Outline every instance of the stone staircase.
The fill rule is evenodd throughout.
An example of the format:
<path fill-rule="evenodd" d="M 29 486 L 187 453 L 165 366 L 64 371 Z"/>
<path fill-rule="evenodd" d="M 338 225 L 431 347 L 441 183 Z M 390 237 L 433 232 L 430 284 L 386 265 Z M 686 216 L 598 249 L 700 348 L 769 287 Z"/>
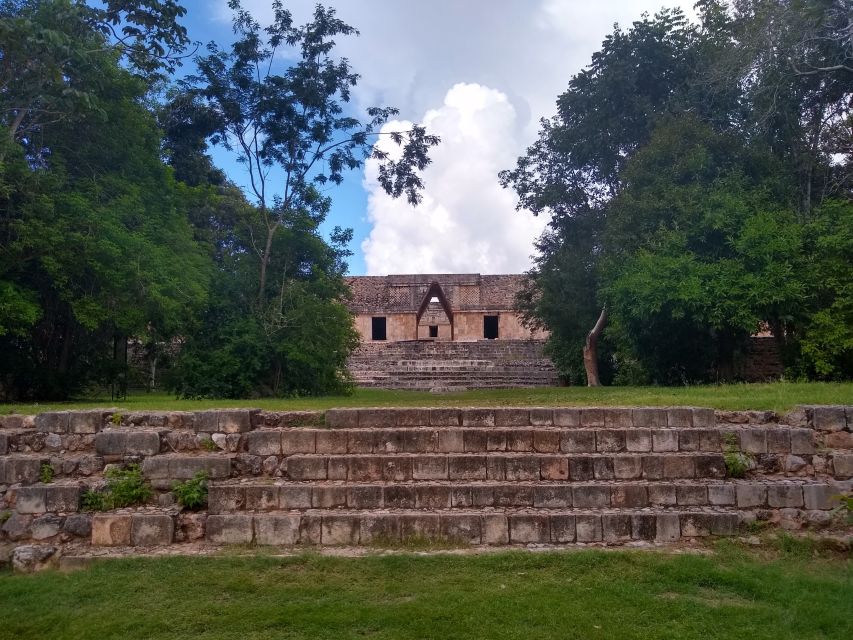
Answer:
<path fill-rule="evenodd" d="M 533 340 L 485 340 L 473 342 L 448 342 L 429 340 L 363 343 L 350 357 L 348 366 L 358 386 L 400 389 L 427 390 L 438 388 L 501 388 L 551 386 L 559 385 L 559 378 L 552 363 L 543 353 L 544 342 Z"/>
<path fill-rule="evenodd" d="M 743 524 L 758 520 L 791 528 L 845 526 L 836 506 L 853 483 L 853 407 L 803 407 L 783 417 L 770 412 L 717 412 L 700 408 L 668 408 L 503 408 L 339 409 L 325 412 L 268 412 L 249 410 L 127 414 L 114 410 L 44 413 L 37 416 L 0 416 L 0 546 L 37 545 L 49 555 L 96 553 L 101 547 L 149 547 L 238 544 L 287 545 L 398 545 L 412 539 L 437 539 L 475 545 L 666 543 L 707 536 L 734 535 Z M 82 492 L 101 485 L 107 466 L 137 463 L 156 494 L 148 504 L 105 512 L 81 511 Z M 209 476 L 208 509 L 191 513 L 176 506 L 171 490 L 173 482 L 189 479 L 202 470 Z M 726 457 L 742 455 L 750 469 L 745 478 L 728 478 Z M 50 483 L 39 482 L 48 464 L 54 477 Z"/>

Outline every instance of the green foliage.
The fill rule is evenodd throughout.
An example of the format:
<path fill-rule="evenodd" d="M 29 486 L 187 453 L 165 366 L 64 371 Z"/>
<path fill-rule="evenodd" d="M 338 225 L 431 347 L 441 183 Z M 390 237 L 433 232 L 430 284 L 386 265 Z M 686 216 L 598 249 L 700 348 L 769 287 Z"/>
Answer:
<path fill-rule="evenodd" d="M 120 426 L 123 419 L 123 415 L 119 412 L 117 412 L 112 414 L 110 418 L 110 423 L 114 426 Z"/>
<path fill-rule="evenodd" d="M 197 510 L 207 506 L 208 490 L 208 474 L 205 472 L 199 472 L 191 479 L 184 482 L 177 482 L 173 484 L 172 491 L 178 503 L 182 506 L 192 510 Z"/>
<path fill-rule="evenodd" d="M 733 433 L 727 433 L 724 437 L 724 460 L 727 472 L 727 477 L 734 478 L 741 478 L 745 477 L 750 468 L 750 461 L 748 457 L 740 451 L 737 435 Z"/>
<path fill-rule="evenodd" d="M 87 490 L 83 495 L 82 502 L 84 510 L 97 511 L 103 511 L 143 504 L 153 495 L 153 491 L 143 478 L 139 465 L 132 464 L 124 468 L 111 468 L 106 473 L 106 483 L 104 488 L 100 490 Z"/>
<path fill-rule="evenodd" d="M 40 468 L 40 482 L 47 484 L 53 482 L 55 475 L 55 470 L 51 464 L 47 463 L 43 463 Z"/>
<path fill-rule="evenodd" d="M 2 510 L 4 511 L 0 511 L 0 524 L 2 524 L 6 522 L 12 515 L 12 511 L 10 510 Z"/>

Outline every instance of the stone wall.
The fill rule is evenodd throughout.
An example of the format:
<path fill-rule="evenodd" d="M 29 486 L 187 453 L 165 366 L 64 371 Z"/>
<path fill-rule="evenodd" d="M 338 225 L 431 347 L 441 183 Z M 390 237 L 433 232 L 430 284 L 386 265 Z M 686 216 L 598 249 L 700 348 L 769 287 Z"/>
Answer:
<path fill-rule="evenodd" d="M 233 543 L 355 545 L 425 536 L 484 545 L 661 543 L 737 533 L 741 524 L 759 520 L 789 528 L 847 526 L 837 507 L 853 481 L 853 407 L 802 407 L 785 416 L 766 411 L 724 412 L 688 407 L 654 408 L 469 408 L 337 409 L 323 413 L 244 410 L 131 414 L 115 410 L 46 413 L 35 416 L 0 416 L 0 548 L 21 567 L 47 566 L 58 558 L 93 554 L 107 547 L 127 551 L 173 546 L 194 549 Z M 101 486 L 108 466 L 138 463 L 155 496 L 146 504 L 102 513 L 81 510 L 83 492 Z M 176 505 L 171 490 L 174 482 L 191 478 L 201 470 L 209 475 L 209 505 L 205 511 L 189 512 Z M 729 477 L 726 457 L 741 454 L 749 470 L 744 478 Z M 49 482 L 40 482 L 45 464 L 54 470 Z"/>

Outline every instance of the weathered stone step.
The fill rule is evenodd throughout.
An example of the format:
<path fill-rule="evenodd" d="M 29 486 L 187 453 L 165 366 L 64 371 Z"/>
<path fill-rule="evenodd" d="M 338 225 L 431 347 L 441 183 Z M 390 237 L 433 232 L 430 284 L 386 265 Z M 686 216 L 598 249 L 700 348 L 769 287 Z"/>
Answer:
<path fill-rule="evenodd" d="M 723 478 L 726 468 L 722 454 L 677 453 L 652 455 L 602 454 L 577 455 L 515 454 L 493 452 L 485 454 L 446 454 L 432 455 L 400 454 L 294 455 L 286 457 L 281 469 L 292 480 L 406 481 L 411 480 L 505 480 L 513 481 L 538 480 L 575 480 L 705 478 Z"/>
<path fill-rule="evenodd" d="M 219 514 L 245 510 L 303 510 L 320 508 L 441 510 L 467 508 L 524 508 L 555 509 L 578 508 L 641 508 L 661 506 L 703 506 L 745 508 L 804 508 L 810 510 L 830 510 L 839 504 L 838 496 L 850 488 L 849 483 L 807 483 L 791 481 L 761 482 L 757 481 L 711 482 L 686 481 L 678 483 L 633 481 L 582 483 L 545 482 L 508 484 L 497 482 L 463 483 L 438 483 L 430 482 L 406 484 L 284 483 L 274 483 L 212 484 L 209 488 L 209 513 Z"/>
<path fill-rule="evenodd" d="M 427 513 L 407 511 L 389 512 L 364 512 L 318 511 L 302 513 L 272 513 L 212 515 L 206 519 L 206 541 L 218 544 L 294 545 L 298 544 L 359 545 L 397 542 L 412 538 L 456 541 L 465 544 L 497 545 L 543 543 L 555 544 L 603 542 L 617 544 L 638 540 L 672 542 L 684 537 L 736 534 L 740 521 L 739 514 L 722 510 L 676 510 L 656 509 L 647 511 L 629 510 L 594 511 L 586 510 L 567 510 L 559 512 L 529 510 L 513 513 L 475 510 L 443 513 Z"/>

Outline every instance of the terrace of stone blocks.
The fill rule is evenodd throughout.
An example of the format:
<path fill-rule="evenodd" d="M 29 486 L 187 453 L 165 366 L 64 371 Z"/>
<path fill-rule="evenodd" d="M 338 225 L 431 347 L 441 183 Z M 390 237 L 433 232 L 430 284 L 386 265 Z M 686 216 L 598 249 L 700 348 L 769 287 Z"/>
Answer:
<path fill-rule="evenodd" d="M 0 416 L 0 512 L 3 516 L 1 541 L 8 547 L 37 544 L 45 557 L 98 552 L 106 547 L 146 549 L 171 545 L 361 545 L 401 543 L 416 537 L 476 545 L 672 543 L 681 539 L 734 535 L 746 524 L 757 521 L 790 528 L 845 526 L 838 505 L 853 483 L 853 407 L 812 406 L 781 415 L 768 411 L 716 411 L 705 408 L 497 408 L 339 409 L 322 412 L 276 412 L 253 410 L 141 413 L 99 410 Z M 154 492 L 147 504 L 102 512 L 82 511 L 83 492 L 102 485 L 107 468 L 137 463 Z M 174 503 L 173 483 L 193 478 L 201 470 L 210 478 L 207 509 L 191 512 Z M 744 478 L 732 478 L 726 457 L 740 454 L 748 469 Z"/>

